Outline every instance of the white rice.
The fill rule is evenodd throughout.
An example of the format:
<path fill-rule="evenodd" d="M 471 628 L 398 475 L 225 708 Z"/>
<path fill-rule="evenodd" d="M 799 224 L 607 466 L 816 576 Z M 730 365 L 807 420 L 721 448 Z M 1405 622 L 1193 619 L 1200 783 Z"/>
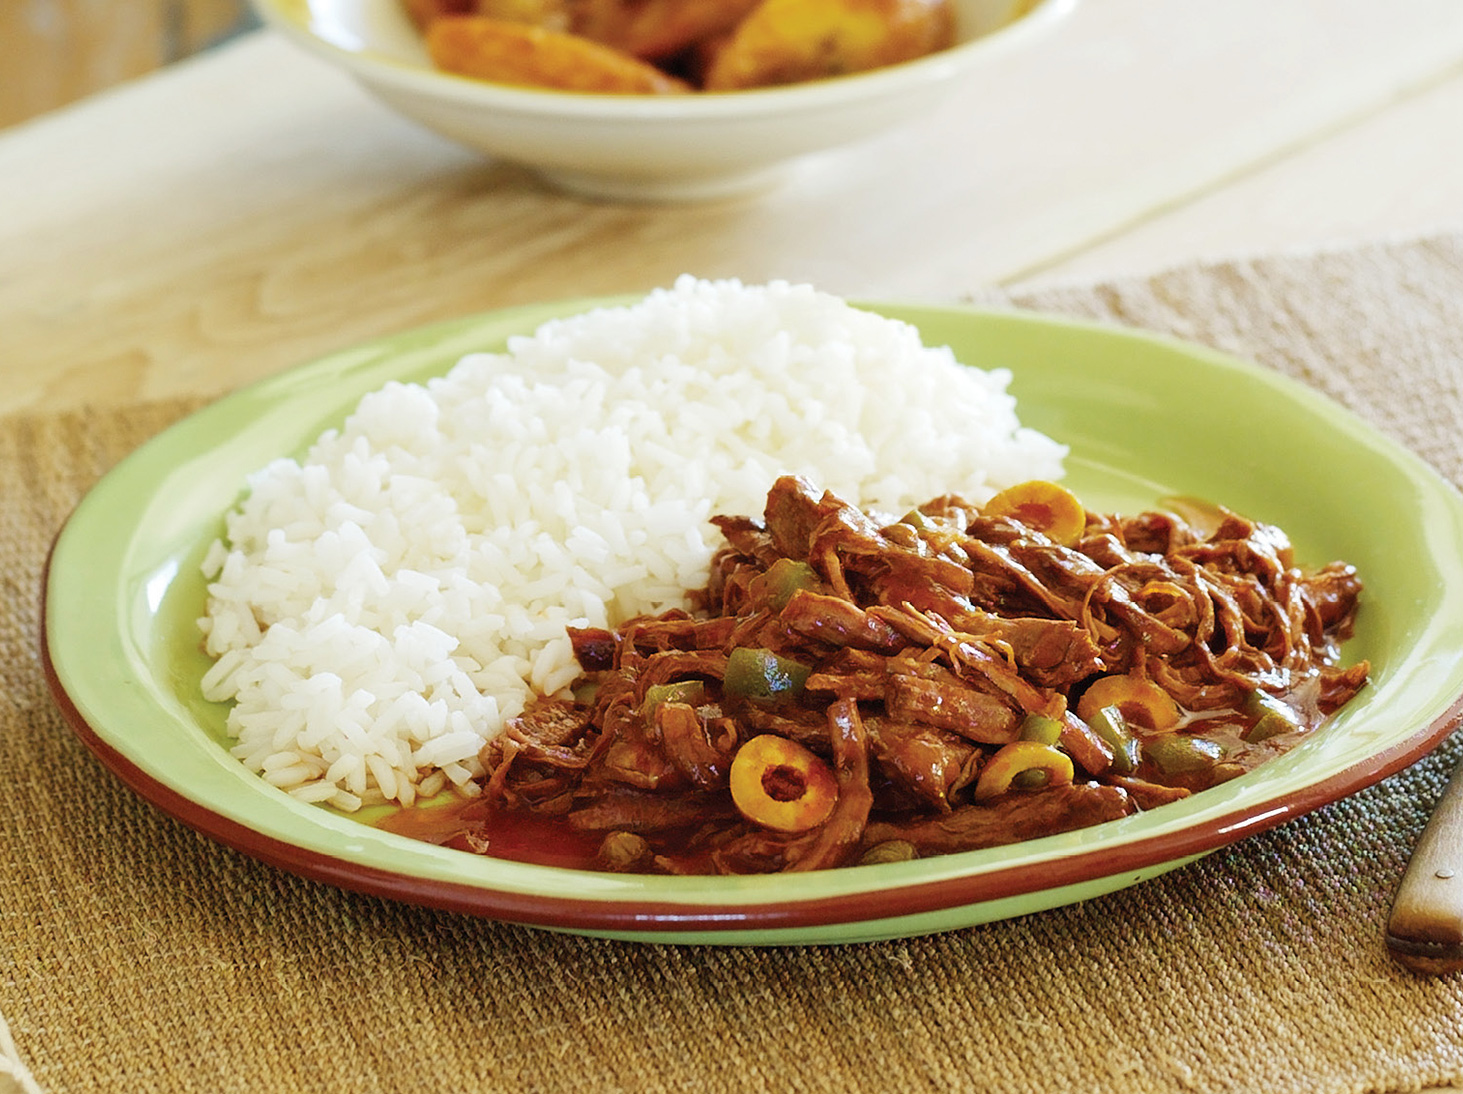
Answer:
<path fill-rule="evenodd" d="M 578 675 L 565 626 L 612 627 L 633 615 L 682 605 L 685 590 L 704 583 L 718 534 L 706 519 L 716 513 L 761 514 L 767 489 L 780 473 L 799 473 L 847 498 L 894 514 L 939 493 L 958 492 L 979 501 L 1013 481 L 1060 477 L 1064 448 L 1018 423 L 1007 372 L 962 366 L 946 348 L 925 348 L 913 327 L 856 309 L 808 286 L 683 279 L 635 304 L 553 321 L 499 353 L 472 354 L 426 386 L 394 383 L 364 398 L 342 428 L 322 435 L 302 460 L 279 459 L 250 477 L 248 494 L 203 562 L 210 597 L 201 627 L 215 664 L 202 681 L 208 700 L 233 703 L 227 718 L 236 757 L 300 800 L 349 809 L 390 799 L 406 805 L 450 786 L 474 794 L 479 750 L 536 693 L 558 693 Z"/>

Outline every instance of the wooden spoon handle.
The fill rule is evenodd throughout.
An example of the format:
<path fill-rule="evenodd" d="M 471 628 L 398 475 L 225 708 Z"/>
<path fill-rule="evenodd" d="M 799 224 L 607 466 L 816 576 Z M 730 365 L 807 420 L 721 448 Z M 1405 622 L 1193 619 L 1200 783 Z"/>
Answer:
<path fill-rule="evenodd" d="M 1387 947 L 1396 960 L 1413 971 L 1426 974 L 1441 974 L 1463 969 L 1463 764 L 1450 780 L 1414 850 L 1413 856 L 1395 895 L 1386 935 Z"/>

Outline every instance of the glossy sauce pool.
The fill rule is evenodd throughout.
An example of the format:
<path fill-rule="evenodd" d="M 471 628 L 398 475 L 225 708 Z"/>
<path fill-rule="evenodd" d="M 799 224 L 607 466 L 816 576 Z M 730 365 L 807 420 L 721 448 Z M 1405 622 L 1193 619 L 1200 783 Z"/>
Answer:
<path fill-rule="evenodd" d="M 377 828 L 407 837 L 476 854 L 537 865 L 592 870 L 604 834 L 575 830 L 560 817 L 491 810 L 479 798 L 402 809 L 375 822 Z"/>

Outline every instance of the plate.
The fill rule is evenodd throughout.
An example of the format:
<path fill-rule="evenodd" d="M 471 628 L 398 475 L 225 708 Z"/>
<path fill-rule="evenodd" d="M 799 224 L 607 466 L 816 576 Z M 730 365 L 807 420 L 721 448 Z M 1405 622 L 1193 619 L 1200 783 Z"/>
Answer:
<path fill-rule="evenodd" d="M 1064 905 L 1133 885 L 1372 784 L 1422 756 L 1456 726 L 1463 710 L 1463 499 L 1423 461 L 1312 390 L 1252 364 L 1169 338 L 1028 314 L 889 304 L 862 305 L 915 324 L 928 344 L 948 344 L 968 365 L 1009 368 L 1022 421 L 1069 445 L 1068 481 L 1091 508 L 1136 511 L 1172 493 L 1207 498 L 1286 528 L 1306 565 L 1343 559 L 1357 565 L 1367 588 L 1348 656 L 1372 661 L 1372 683 L 1327 726 L 1289 753 L 1240 778 L 1161 809 L 1026 843 L 923 860 L 783 876 L 678 878 L 601 874 L 489 859 L 392 835 L 346 815 L 298 802 L 250 773 L 228 754 L 223 707 L 202 700 L 197 685 L 206 666 L 195 625 L 206 595 L 198 564 L 249 474 L 279 455 L 299 455 L 324 428 L 340 424 L 362 395 L 390 379 L 419 380 L 444 372 L 467 351 L 497 348 L 549 318 L 628 300 L 583 300 L 490 313 L 393 336 L 340 353 L 241 390 L 180 422 L 126 458 L 83 499 L 54 543 L 45 585 L 43 648 L 54 694 L 79 736 L 136 794 L 227 846 L 317 881 L 383 897 L 563 931 L 640 940 L 747 945 L 855 942 L 945 931 Z"/>

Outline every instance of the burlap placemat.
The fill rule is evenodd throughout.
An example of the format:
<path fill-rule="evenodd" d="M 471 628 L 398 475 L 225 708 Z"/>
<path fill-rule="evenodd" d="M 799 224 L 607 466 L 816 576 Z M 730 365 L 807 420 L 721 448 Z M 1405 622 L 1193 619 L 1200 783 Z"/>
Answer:
<path fill-rule="evenodd" d="M 877 1090 L 1381 1092 L 1463 1082 L 1463 976 L 1421 979 L 1393 965 L 1381 944 L 1390 897 L 1432 803 L 1463 752 L 1463 738 L 1372 789 L 1149 883 L 1074 907 L 929 938 L 835 948 L 737 950 L 629 944 L 565 936 L 384 902 L 300 880 L 211 843 L 131 796 L 71 735 L 48 696 L 36 650 L 38 591 L 46 546 L 73 503 L 108 466 L 187 408 L 174 404 L 0 421 L 0 1015 L 0 1091 L 238 1091 Z M 1456 433 L 1463 416 L 1463 246 L 1437 239 L 1337 254 L 1229 264 L 1115 285 L 1045 292 L 1013 302 L 1161 329 L 1255 358 L 1327 390 L 1463 482 Z"/>

